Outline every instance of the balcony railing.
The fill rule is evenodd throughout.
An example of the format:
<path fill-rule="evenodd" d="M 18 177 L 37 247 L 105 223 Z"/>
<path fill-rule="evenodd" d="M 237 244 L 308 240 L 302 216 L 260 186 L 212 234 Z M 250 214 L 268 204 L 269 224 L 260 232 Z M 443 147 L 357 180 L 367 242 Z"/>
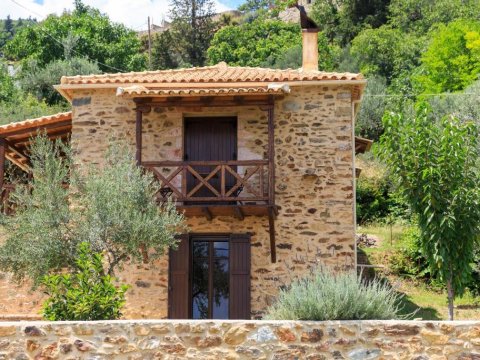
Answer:
<path fill-rule="evenodd" d="M 237 161 L 158 161 L 142 162 L 142 166 L 153 172 L 161 185 L 159 193 L 160 200 L 172 196 L 179 205 L 197 205 L 201 206 L 207 205 L 271 205 L 271 174 L 268 160 L 239 160 Z"/>

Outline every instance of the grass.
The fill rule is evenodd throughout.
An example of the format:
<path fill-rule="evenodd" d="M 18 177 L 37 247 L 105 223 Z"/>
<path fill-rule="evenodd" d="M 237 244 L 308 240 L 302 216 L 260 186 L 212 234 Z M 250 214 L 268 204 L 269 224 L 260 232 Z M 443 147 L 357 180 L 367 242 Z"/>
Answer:
<path fill-rule="evenodd" d="M 384 277 L 402 293 L 405 295 L 402 301 L 404 315 L 415 312 L 414 318 L 421 318 L 425 320 L 448 320 L 447 299 L 445 291 L 435 289 L 418 280 L 415 280 L 394 275 L 389 272 L 388 265 L 388 259 L 391 254 L 402 245 L 399 239 L 406 226 L 401 224 L 396 224 L 392 226 L 380 224 L 372 224 L 367 226 L 359 227 L 358 232 L 372 235 L 378 239 L 375 247 L 366 248 L 362 248 L 370 264 L 381 265 L 385 267 L 376 270 L 377 275 Z M 455 308 L 454 317 L 458 320 L 480 320 L 480 298 L 476 298 L 467 292 L 463 297 L 455 299 Z"/>

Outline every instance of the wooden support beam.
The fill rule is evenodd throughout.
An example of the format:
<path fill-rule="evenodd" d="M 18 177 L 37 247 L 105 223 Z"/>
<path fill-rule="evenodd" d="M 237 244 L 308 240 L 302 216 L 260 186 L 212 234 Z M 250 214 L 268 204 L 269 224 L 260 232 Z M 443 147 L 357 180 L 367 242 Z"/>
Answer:
<path fill-rule="evenodd" d="M 269 205 L 274 207 L 275 203 L 275 158 L 274 135 L 274 103 L 273 96 L 270 100 L 270 105 L 267 110 L 268 118 L 268 160 L 269 160 L 268 164 L 269 168 L 269 187 L 268 185 L 269 193 Z"/>
<path fill-rule="evenodd" d="M 6 142 L 4 138 L 0 138 L 0 198 L 3 191 L 4 181 L 5 169 L 6 149 Z"/>
<path fill-rule="evenodd" d="M 209 207 L 202 207 L 202 213 L 204 214 L 208 221 L 211 221 L 213 218 L 212 214 L 208 208 Z"/>
<path fill-rule="evenodd" d="M 212 107 L 224 107 L 247 106 L 270 106 L 273 96 L 248 96 L 236 95 L 234 96 L 215 96 L 193 97 L 156 97 L 134 98 L 134 102 L 139 106 L 147 105 L 153 107 Z"/>
<path fill-rule="evenodd" d="M 137 106 L 136 113 L 136 159 L 137 165 L 141 165 L 142 159 L 142 128 L 143 114 L 142 110 L 138 107 Z"/>
<path fill-rule="evenodd" d="M 236 218 L 242 221 L 244 220 L 244 215 L 240 207 L 236 206 L 232 209 L 234 209 L 234 213 Z"/>
<path fill-rule="evenodd" d="M 269 207 L 268 211 L 269 229 L 270 244 L 271 254 L 271 261 L 272 263 L 276 263 L 276 244 L 275 231 L 274 216 L 275 218 L 273 207 Z"/>
<path fill-rule="evenodd" d="M 29 159 L 27 155 L 19 149 L 14 146 L 10 143 L 6 141 L 5 142 L 5 143 L 8 148 L 8 150 L 5 155 L 10 161 L 24 171 L 28 173 L 32 172 L 31 171 L 31 168 L 29 164 Z M 13 152 L 13 155 L 9 154 Z"/>

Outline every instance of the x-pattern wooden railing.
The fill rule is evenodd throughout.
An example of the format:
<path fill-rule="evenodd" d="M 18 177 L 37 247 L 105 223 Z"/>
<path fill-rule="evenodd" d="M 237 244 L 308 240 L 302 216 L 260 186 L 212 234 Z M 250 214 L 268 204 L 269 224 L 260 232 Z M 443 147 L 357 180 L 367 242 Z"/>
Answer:
<path fill-rule="evenodd" d="M 170 194 L 179 202 L 231 202 L 268 203 L 270 189 L 268 185 L 268 160 L 240 160 L 238 161 L 173 161 L 143 162 L 142 165 L 153 172 L 161 184 L 160 196 L 164 198 Z"/>

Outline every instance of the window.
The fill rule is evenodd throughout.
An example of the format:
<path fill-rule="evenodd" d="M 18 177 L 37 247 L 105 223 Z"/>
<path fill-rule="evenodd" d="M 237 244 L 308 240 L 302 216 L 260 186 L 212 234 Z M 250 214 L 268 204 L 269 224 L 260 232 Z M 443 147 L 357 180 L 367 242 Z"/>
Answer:
<path fill-rule="evenodd" d="M 178 319 L 250 319 L 250 236 L 246 234 L 221 234 L 201 235 L 181 235 L 177 250 L 170 250 L 169 259 L 169 318 Z"/>

